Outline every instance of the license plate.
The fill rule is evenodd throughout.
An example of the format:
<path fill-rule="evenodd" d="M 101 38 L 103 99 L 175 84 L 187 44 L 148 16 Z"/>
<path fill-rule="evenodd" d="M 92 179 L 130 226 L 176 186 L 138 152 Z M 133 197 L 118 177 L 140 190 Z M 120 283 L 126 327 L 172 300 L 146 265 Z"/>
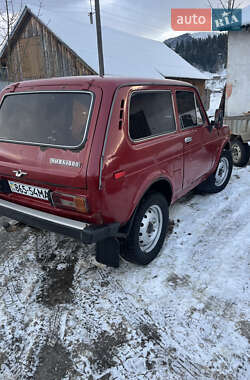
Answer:
<path fill-rule="evenodd" d="M 44 188 L 37 187 L 24 184 L 12 181 L 8 181 L 10 188 L 12 192 L 40 199 L 44 200 L 48 200 L 48 196 L 49 190 Z"/>

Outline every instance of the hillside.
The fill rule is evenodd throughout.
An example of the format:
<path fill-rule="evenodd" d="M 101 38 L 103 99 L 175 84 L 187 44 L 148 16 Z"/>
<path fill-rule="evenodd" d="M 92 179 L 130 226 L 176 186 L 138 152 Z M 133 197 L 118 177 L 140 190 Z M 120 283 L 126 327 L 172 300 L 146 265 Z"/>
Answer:
<path fill-rule="evenodd" d="M 214 73 L 219 71 L 225 67 L 227 63 L 227 34 L 223 33 L 195 33 L 193 34 L 187 33 L 180 36 L 166 40 L 165 44 L 171 48 L 182 57 L 191 64 L 199 69 L 204 71 L 208 71 Z"/>

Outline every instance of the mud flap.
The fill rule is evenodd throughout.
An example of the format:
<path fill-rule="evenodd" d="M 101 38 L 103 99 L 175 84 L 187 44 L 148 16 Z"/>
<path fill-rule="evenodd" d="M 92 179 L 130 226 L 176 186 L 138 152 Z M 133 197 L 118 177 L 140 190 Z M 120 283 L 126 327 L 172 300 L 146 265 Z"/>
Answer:
<path fill-rule="evenodd" d="M 119 267 L 120 257 L 120 244 L 118 239 L 113 237 L 109 237 L 96 243 L 96 261 L 100 263 L 104 264 L 110 267 L 114 267 L 117 268 Z"/>

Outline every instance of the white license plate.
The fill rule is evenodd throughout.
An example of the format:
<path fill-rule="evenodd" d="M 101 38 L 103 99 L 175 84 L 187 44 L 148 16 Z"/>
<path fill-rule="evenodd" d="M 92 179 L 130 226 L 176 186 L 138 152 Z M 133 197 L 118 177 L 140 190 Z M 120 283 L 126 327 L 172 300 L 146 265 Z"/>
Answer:
<path fill-rule="evenodd" d="M 12 192 L 28 196 L 35 198 L 46 200 L 48 200 L 48 196 L 49 190 L 44 188 L 37 187 L 12 181 L 8 181 L 10 188 Z"/>

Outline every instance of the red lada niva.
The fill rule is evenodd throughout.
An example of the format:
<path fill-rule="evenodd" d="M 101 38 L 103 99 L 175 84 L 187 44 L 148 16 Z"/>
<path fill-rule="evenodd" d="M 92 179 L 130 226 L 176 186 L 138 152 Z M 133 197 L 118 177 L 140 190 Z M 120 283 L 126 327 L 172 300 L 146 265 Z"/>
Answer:
<path fill-rule="evenodd" d="M 87 243 L 96 243 L 96 259 L 108 265 L 118 266 L 121 243 L 123 248 L 123 254 L 128 260 L 145 265 L 154 259 L 162 247 L 168 226 L 168 207 L 194 187 L 203 192 L 215 193 L 224 189 L 230 178 L 232 167 L 228 127 L 222 125 L 218 117 L 215 123 L 210 123 L 196 89 L 190 84 L 178 81 L 85 76 L 27 81 L 9 85 L 1 93 L 0 120 L 0 214 L 33 226 L 68 235 Z"/>

